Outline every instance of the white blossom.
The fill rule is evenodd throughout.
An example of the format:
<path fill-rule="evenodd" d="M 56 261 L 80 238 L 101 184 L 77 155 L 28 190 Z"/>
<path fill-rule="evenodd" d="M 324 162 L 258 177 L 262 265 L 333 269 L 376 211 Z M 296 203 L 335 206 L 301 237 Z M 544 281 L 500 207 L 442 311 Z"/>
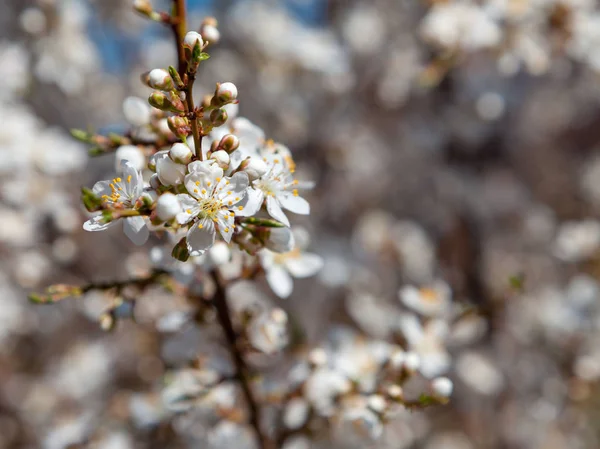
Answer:
<path fill-rule="evenodd" d="M 187 235 L 187 243 L 190 254 L 195 255 L 201 254 L 214 244 L 217 229 L 226 242 L 230 241 L 235 228 L 234 217 L 242 212 L 244 207 L 240 203 L 246 194 L 248 179 L 244 173 L 237 173 L 230 177 L 223 176 L 223 171 L 219 166 L 208 161 L 204 162 L 196 161 L 188 166 L 190 173 L 185 176 L 185 184 L 188 194 L 177 195 L 183 209 L 177 217 L 177 221 L 181 224 L 192 223 Z"/>
<path fill-rule="evenodd" d="M 107 207 L 117 210 L 133 208 L 136 201 L 143 192 L 142 175 L 128 161 L 122 161 L 121 166 L 121 177 L 116 177 L 111 180 L 105 181 L 101 181 L 95 184 L 92 190 L 96 195 L 100 196 L 103 202 Z M 124 232 L 135 245 L 142 245 L 148 240 L 149 232 L 143 217 L 141 216 L 132 216 L 123 218 Z M 96 215 L 84 223 L 83 228 L 88 231 L 99 231 L 104 230 L 116 224 L 121 219 L 113 220 L 107 223 L 103 223 L 101 215 Z"/>

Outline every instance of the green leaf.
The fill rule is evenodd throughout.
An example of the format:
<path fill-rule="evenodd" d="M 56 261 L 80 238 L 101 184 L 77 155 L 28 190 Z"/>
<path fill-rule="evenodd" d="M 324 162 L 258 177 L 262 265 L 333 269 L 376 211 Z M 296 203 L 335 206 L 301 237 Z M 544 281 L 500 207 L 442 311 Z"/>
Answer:
<path fill-rule="evenodd" d="M 93 136 L 94 135 L 86 131 L 79 129 L 70 129 L 70 134 L 76 139 L 82 142 L 87 143 L 92 143 Z"/>
<path fill-rule="evenodd" d="M 102 205 L 102 201 L 100 197 L 94 193 L 91 189 L 84 187 L 83 186 L 81 190 L 82 194 L 82 201 L 86 209 L 90 212 L 99 211 Z"/>
<path fill-rule="evenodd" d="M 183 237 L 177 244 L 173 249 L 171 253 L 172 257 L 180 261 L 185 262 L 189 259 L 190 255 L 188 250 L 187 245 L 186 237 Z"/>

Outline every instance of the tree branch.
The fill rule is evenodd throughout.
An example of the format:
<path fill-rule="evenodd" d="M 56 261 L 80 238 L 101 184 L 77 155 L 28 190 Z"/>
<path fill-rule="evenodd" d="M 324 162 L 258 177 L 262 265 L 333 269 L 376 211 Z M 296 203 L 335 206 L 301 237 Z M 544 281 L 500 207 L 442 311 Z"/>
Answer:
<path fill-rule="evenodd" d="M 244 360 L 240 349 L 238 343 L 237 335 L 234 329 L 223 283 L 220 277 L 216 271 L 212 271 L 211 275 L 215 282 L 216 286 L 216 292 L 212 299 L 213 304 L 216 310 L 219 322 L 224 332 L 230 353 L 235 365 L 235 376 L 241 387 L 248 406 L 250 423 L 254 429 L 257 437 L 260 449 L 276 449 L 275 443 L 262 431 L 260 423 L 260 409 L 250 385 L 249 380 L 249 370 Z"/>

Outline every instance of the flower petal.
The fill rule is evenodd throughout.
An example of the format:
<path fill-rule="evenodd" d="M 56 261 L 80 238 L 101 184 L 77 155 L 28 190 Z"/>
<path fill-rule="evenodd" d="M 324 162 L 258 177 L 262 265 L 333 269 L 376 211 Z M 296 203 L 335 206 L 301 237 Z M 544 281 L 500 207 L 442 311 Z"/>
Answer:
<path fill-rule="evenodd" d="M 270 287 L 277 296 L 281 298 L 285 298 L 289 297 L 293 290 L 293 282 L 292 278 L 288 272 L 280 265 L 273 265 L 266 273 L 266 279 Z"/>
<path fill-rule="evenodd" d="M 125 218 L 124 223 L 124 232 L 127 236 L 135 245 L 139 246 L 144 244 L 148 239 L 149 235 L 149 231 L 146 225 L 144 218 L 140 216 L 134 216 Z"/>
<path fill-rule="evenodd" d="M 220 233 L 224 240 L 228 243 L 230 242 L 235 227 L 234 220 L 234 216 L 232 216 L 229 210 L 222 210 L 218 213 L 217 218 L 218 228 Z"/>
<path fill-rule="evenodd" d="M 136 170 L 133 164 L 126 160 L 122 160 L 120 164 L 120 170 L 122 177 L 124 181 L 125 190 L 128 196 L 137 198 L 141 193 L 143 189 L 143 179 L 140 172 Z"/>
<path fill-rule="evenodd" d="M 298 257 L 290 257 L 285 260 L 285 265 L 291 275 L 297 278 L 303 278 L 312 276 L 322 269 L 323 265 L 323 260 L 319 255 L 310 253 L 303 253 Z"/>
<path fill-rule="evenodd" d="M 108 195 L 109 197 L 112 193 L 112 189 L 110 187 L 110 181 L 100 181 L 95 183 L 92 189 L 92 192 L 97 195 L 101 197 L 104 195 Z"/>
<path fill-rule="evenodd" d="M 308 202 L 304 199 L 298 196 L 293 195 L 291 192 L 282 192 L 277 198 L 281 205 L 281 206 L 290 211 L 298 214 L 307 215 L 310 213 L 310 206 Z"/>
<path fill-rule="evenodd" d="M 178 194 L 177 197 L 182 209 L 182 211 L 176 215 L 176 219 L 179 224 L 183 224 L 188 223 L 191 219 L 197 215 L 199 211 L 198 202 L 195 198 L 187 194 Z"/>
<path fill-rule="evenodd" d="M 194 256 L 202 254 L 214 244 L 216 234 L 215 231 L 214 224 L 209 219 L 203 219 L 193 224 L 187 235 L 187 244 L 190 255 Z"/>
<path fill-rule="evenodd" d="M 267 210 L 270 216 L 279 221 L 285 225 L 289 227 L 290 225 L 289 221 L 287 217 L 282 210 L 276 198 L 272 196 L 267 196 Z"/>
<path fill-rule="evenodd" d="M 249 185 L 249 182 L 247 174 L 243 172 L 239 172 L 234 174 L 231 178 L 223 178 L 219 183 L 216 193 L 217 197 L 222 200 L 224 205 L 231 206 L 241 201 L 245 195 Z"/>
<path fill-rule="evenodd" d="M 261 190 L 252 188 L 248 188 L 245 195 L 240 202 L 236 204 L 235 211 L 237 216 L 246 217 L 252 216 L 256 214 L 261 208 L 263 203 L 264 198 L 264 194 Z"/>
<path fill-rule="evenodd" d="M 87 231 L 92 231 L 92 232 L 105 230 L 114 225 L 119 220 L 114 220 L 110 222 L 106 223 L 102 223 L 102 215 L 97 215 L 92 217 L 83 223 L 83 229 Z"/>

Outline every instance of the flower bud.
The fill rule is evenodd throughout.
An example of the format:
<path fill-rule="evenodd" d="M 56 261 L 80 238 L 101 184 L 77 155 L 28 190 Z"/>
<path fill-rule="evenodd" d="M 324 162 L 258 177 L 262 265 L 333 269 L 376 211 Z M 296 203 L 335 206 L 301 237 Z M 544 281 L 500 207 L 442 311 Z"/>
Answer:
<path fill-rule="evenodd" d="M 164 111 L 175 112 L 179 113 L 184 111 L 184 107 L 182 102 L 180 98 L 176 96 L 167 96 L 164 92 L 154 91 L 150 96 L 148 100 L 149 104 L 157 109 Z"/>
<path fill-rule="evenodd" d="M 328 358 L 327 354 L 324 349 L 320 348 L 314 348 L 308 355 L 308 360 L 310 364 L 316 367 L 322 366 L 326 364 Z"/>
<path fill-rule="evenodd" d="M 238 92 L 237 88 L 232 82 L 226 82 L 221 84 L 217 84 L 217 86 L 212 102 L 213 105 L 223 105 L 231 102 L 237 99 Z"/>
<path fill-rule="evenodd" d="M 163 194 L 158 198 L 156 206 L 156 211 L 158 218 L 164 221 L 168 221 L 173 219 L 177 214 L 181 212 L 181 205 L 176 195 L 167 192 Z"/>
<path fill-rule="evenodd" d="M 202 23 L 201 27 L 200 32 L 204 40 L 208 44 L 216 44 L 220 39 L 220 32 L 218 31 L 217 24 L 218 26 L 216 19 L 212 17 L 207 17 Z"/>
<path fill-rule="evenodd" d="M 216 127 L 222 126 L 227 120 L 227 113 L 225 110 L 221 108 L 222 109 L 216 109 L 211 112 L 210 116 L 210 120 L 213 126 Z"/>
<path fill-rule="evenodd" d="M 116 150 L 115 155 L 115 170 L 118 172 L 121 168 L 121 162 L 125 160 L 129 161 L 135 169 L 135 170 L 139 171 L 143 169 L 146 165 L 146 159 L 142 151 L 139 147 L 132 145 L 122 145 Z"/>
<path fill-rule="evenodd" d="M 149 180 L 149 184 L 152 189 L 156 190 L 162 185 L 160 182 L 158 175 L 155 172 L 150 178 Z"/>
<path fill-rule="evenodd" d="M 453 389 L 453 383 L 449 378 L 445 377 L 438 377 L 432 381 L 431 386 L 433 394 L 437 397 L 444 398 L 448 398 L 451 396 Z"/>
<path fill-rule="evenodd" d="M 186 34 L 183 42 L 184 46 L 188 47 L 189 49 L 193 49 L 196 44 L 197 40 L 198 41 L 200 42 L 200 46 L 203 47 L 204 45 L 203 39 L 201 35 L 195 31 L 191 31 Z"/>
<path fill-rule="evenodd" d="M 187 136 L 190 131 L 190 127 L 188 119 L 184 117 L 178 116 L 171 116 L 167 118 L 167 123 L 170 130 L 174 134 L 178 136 Z"/>
<path fill-rule="evenodd" d="M 149 108 L 147 103 L 141 98 L 130 96 L 125 99 L 122 107 L 126 120 L 131 124 L 135 126 L 141 126 L 146 125 L 150 122 L 151 114 L 150 108 Z"/>
<path fill-rule="evenodd" d="M 210 159 L 212 159 L 216 161 L 219 166 L 220 167 L 224 170 L 226 170 L 229 166 L 230 159 L 228 153 L 222 150 L 220 150 L 211 154 Z"/>
<path fill-rule="evenodd" d="M 228 134 L 223 137 L 220 141 L 218 145 L 219 150 L 223 150 L 230 154 L 238 148 L 240 144 L 238 137 L 232 134 Z"/>
<path fill-rule="evenodd" d="M 155 191 L 144 191 L 136 201 L 135 206 L 136 209 L 149 208 L 152 206 L 157 199 L 158 195 Z"/>
<path fill-rule="evenodd" d="M 186 173 L 186 166 L 175 162 L 168 157 L 162 157 L 156 161 L 156 171 L 160 182 L 164 185 L 178 185 L 184 182 L 183 181 Z"/>
<path fill-rule="evenodd" d="M 284 227 L 279 228 L 269 228 L 269 234 L 267 239 L 265 243 L 266 248 L 270 249 L 272 251 L 280 253 L 285 253 L 290 251 L 294 248 L 295 242 L 294 236 L 290 228 Z"/>
<path fill-rule="evenodd" d="M 418 354 L 413 352 L 406 352 L 404 358 L 404 368 L 408 371 L 412 373 L 412 372 L 416 372 L 420 367 L 421 366 L 421 362 L 420 358 Z"/>
<path fill-rule="evenodd" d="M 249 157 L 243 161 L 240 165 L 240 170 L 245 171 L 248 176 L 250 181 L 253 181 L 265 175 L 268 170 L 268 167 L 266 163 L 260 159 L 255 157 Z"/>
<path fill-rule="evenodd" d="M 193 153 L 187 145 L 183 143 L 175 143 L 169 151 L 169 155 L 171 159 L 175 162 L 182 164 L 186 164 L 190 162 L 193 156 Z"/>
<path fill-rule="evenodd" d="M 148 83 L 150 87 L 161 90 L 165 91 L 169 91 L 174 89 L 174 83 L 171 77 L 167 71 L 163 69 L 154 69 L 149 72 L 148 77 Z"/>
<path fill-rule="evenodd" d="M 136 11 L 142 14 L 146 15 L 150 15 L 153 11 L 151 4 L 149 0 L 134 0 L 134 2 L 133 6 Z"/>

